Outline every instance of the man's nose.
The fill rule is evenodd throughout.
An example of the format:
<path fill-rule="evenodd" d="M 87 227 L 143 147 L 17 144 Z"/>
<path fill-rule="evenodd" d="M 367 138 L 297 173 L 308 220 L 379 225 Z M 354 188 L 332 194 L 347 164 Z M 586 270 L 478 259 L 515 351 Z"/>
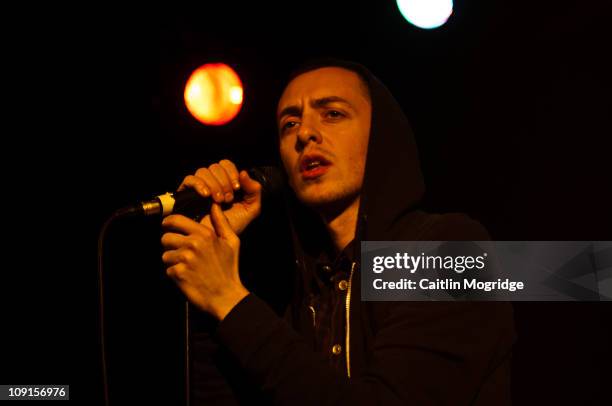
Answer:
<path fill-rule="evenodd" d="M 298 139 L 302 145 L 308 144 L 308 142 L 312 141 L 318 144 L 322 143 L 322 138 L 321 134 L 317 128 L 313 125 L 311 125 L 308 121 L 304 120 L 300 125 L 298 129 L 298 133 L 297 135 Z"/>

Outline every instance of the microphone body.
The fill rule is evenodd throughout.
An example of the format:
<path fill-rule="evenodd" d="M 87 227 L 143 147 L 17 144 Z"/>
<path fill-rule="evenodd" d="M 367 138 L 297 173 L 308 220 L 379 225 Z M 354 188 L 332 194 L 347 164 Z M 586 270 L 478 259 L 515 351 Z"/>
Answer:
<path fill-rule="evenodd" d="M 205 198 L 193 189 L 187 189 L 182 191 L 160 195 L 153 199 L 141 202 L 136 205 L 126 207 L 117 211 L 121 215 L 130 215 L 159 216 L 164 217 L 171 214 L 181 214 L 198 221 L 204 216 L 209 213 L 213 202 L 211 197 Z M 247 170 L 249 176 L 258 182 L 262 185 L 262 200 L 266 200 L 277 194 L 282 187 L 283 183 L 283 176 L 280 170 L 275 167 L 257 167 Z M 240 201 L 243 197 L 243 191 L 240 189 L 234 192 L 234 201 Z"/>

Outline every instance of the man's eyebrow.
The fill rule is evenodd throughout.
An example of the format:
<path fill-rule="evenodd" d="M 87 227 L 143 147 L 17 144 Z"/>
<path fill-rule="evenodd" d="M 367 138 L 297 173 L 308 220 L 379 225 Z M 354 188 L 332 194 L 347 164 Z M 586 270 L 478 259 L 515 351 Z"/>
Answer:
<path fill-rule="evenodd" d="M 279 122 L 283 117 L 287 115 L 294 116 L 301 116 L 302 112 L 302 110 L 299 106 L 295 105 L 291 106 L 289 106 L 284 108 L 279 114 L 278 118 Z"/>
<path fill-rule="evenodd" d="M 311 102 L 311 106 L 315 108 L 321 107 L 325 107 L 327 105 L 331 103 L 337 102 L 347 104 L 349 107 L 354 108 L 352 104 L 348 101 L 345 99 L 338 96 L 327 96 L 329 97 L 325 97 L 318 99 L 316 99 Z"/>
<path fill-rule="evenodd" d="M 332 103 L 337 102 L 346 104 L 353 109 L 354 109 L 353 105 L 345 99 L 338 96 L 328 96 L 323 98 L 315 99 L 310 103 L 313 108 L 319 108 L 324 107 Z M 286 107 L 279 113 L 278 120 L 281 120 L 284 116 L 289 115 L 300 116 L 302 113 L 302 109 L 296 105 Z"/>

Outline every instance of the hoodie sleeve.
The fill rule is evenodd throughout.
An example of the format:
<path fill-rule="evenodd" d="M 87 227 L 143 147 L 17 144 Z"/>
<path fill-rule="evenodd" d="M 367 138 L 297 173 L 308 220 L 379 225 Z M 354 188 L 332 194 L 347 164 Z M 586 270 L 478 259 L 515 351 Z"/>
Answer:
<path fill-rule="evenodd" d="M 376 303 L 377 330 L 365 370 L 360 376 L 349 379 L 333 370 L 321 354 L 315 353 L 304 339 L 255 295 L 250 294 L 237 305 L 217 327 L 216 339 L 236 357 L 241 368 L 268 397 L 273 405 L 407 405 L 508 404 L 498 399 L 496 392 L 508 393 L 509 373 L 509 359 L 512 337 L 511 312 L 507 303 L 483 302 L 380 302 Z M 448 226 L 432 226 L 432 233 L 438 238 L 444 237 L 444 230 L 456 229 L 452 222 L 465 223 L 465 218 L 451 216 L 444 221 Z M 461 239 L 482 239 L 483 235 L 472 235 L 485 230 L 474 221 L 472 232 L 461 235 Z"/>

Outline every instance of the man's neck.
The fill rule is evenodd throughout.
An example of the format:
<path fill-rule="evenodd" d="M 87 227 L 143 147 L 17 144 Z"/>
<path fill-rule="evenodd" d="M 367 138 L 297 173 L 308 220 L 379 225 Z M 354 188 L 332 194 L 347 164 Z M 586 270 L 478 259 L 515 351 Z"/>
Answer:
<path fill-rule="evenodd" d="M 340 213 L 330 217 L 322 216 L 335 248 L 337 252 L 341 252 L 355 237 L 358 213 L 359 209 L 360 197 L 358 196 L 342 211 Z"/>

